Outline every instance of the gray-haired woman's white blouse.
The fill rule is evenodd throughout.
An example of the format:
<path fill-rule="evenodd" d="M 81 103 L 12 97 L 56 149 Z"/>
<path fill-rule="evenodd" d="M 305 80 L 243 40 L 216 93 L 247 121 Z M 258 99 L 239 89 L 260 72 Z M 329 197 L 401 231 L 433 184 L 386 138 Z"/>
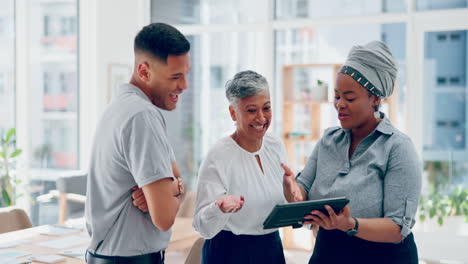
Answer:
<path fill-rule="evenodd" d="M 222 230 L 226 230 L 238 235 L 262 235 L 276 231 L 276 229 L 263 230 L 263 223 L 272 209 L 277 204 L 282 204 L 286 202 L 283 193 L 282 182 L 284 171 L 280 165 L 282 163 L 286 164 L 286 152 L 283 143 L 277 138 L 267 133 L 263 138 L 262 146 L 258 152 L 252 153 L 247 151 L 241 147 L 229 136 L 222 138 L 211 148 L 200 168 L 197 187 L 197 194 L 193 226 L 202 237 L 209 239 L 213 237 Z M 243 195 L 245 199 L 243 207 L 237 213 L 224 213 L 214 204 L 222 195 Z M 255 157 L 258 154 L 262 163 L 263 173 L 260 168 Z"/>
<path fill-rule="evenodd" d="M 309 200 L 344 196 L 350 199 L 351 216 L 362 218 L 377 218 L 384 217 L 390 219 L 402 227 L 401 234 L 404 238 L 411 232 L 411 228 L 415 222 L 414 218 L 416 213 L 421 187 L 421 167 L 413 144 L 410 138 L 392 126 L 389 120 L 385 116 L 373 132 L 360 142 L 350 159 L 348 155 L 351 141 L 350 131 L 337 127 L 327 129 L 321 139 L 314 148 L 313 152 L 301 174 L 297 177 L 297 181 L 308 194 Z"/>

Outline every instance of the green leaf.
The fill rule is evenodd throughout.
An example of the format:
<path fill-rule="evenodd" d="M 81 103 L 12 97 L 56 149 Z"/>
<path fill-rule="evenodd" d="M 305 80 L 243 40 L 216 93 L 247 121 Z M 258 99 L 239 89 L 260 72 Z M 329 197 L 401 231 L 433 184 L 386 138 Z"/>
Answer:
<path fill-rule="evenodd" d="M 5 157 L 5 152 L 0 152 L 0 158 L 4 159 Z"/>
<path fill-rule="evenodd" d="M 437 220 L 438 223 L 441 227 L 443 224 L 443 219 L 440 215 Z"/>
<path fill-rule="evenodd" d="M 2 195 L 5 207 L 6 206 L 10 206 L 11 204 L 11 200 L 10 196 L 6 190 L 4 189 L 2 189 Z"/>
<path fill-rule="evenodd" d="M 16 129 L 15 128 L 11 128 L 7 133 L 5 140 L 6 142 L 10 141 L 11 136 L 12 136 L 16 133 Z"/>
<path fill-rule="evenodd" d="M 14 158 L 21 154 L 22 152 L 22 150 L 20 149 L 16 149 L 10 156 L 10 158 Z"/>
<path fill-rule="evenodd" d="M 418 216 L 420 217 L 419 218 L 421 222 L 424 222 L 426 218 L 426 215 L 422 214 Z"/>
<path fill-rule="evenodd" d="M 432 218 L 436 215 L 436 208 L 435 207 L 431 207 L 429 210 L 429 217 Z"/>
<path fill-rule="evenodd" d="M 5 144 L 3 144 L 2 147 L 2 152 L 5 158 L 6 156 L 7 158 L 8 148 L 6 144 Z"/>

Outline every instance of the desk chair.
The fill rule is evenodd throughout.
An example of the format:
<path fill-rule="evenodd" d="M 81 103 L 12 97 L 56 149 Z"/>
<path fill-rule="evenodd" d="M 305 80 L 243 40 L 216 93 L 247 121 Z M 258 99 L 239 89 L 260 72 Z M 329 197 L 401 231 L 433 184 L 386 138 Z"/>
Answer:
<path fill-rule="evenodd" d="M 190 250 L 185 262 L 185 264 L 200 264 L 201 262 L 201 257 L 202 249 L 205 241 L 206 240 L 202 238 L 198 238 L 194 243 Z"/>
<path fill-rule="evenodd" d="M 3 233 L 15 231 L 32 227 L 31 221 L 27 215 L 24 210 L 14 207 L 5 207 L 0 209 L 0 233 Z"/>
<path fill-rule="evenodd" d="M 58 223 L 64 225 L 66 218 L 73 218 L 82 217 L 84 210 L 84 206 L 86 199 L 86 188 L 87 174 L 80 174 L 78 175 L 69 176 L 65 176 L 59 177 L 56 181 L 56 190 L 52 190 L 48 193 L 40 196 L 36 198 L 40 202 L 45 202 L 49 201 L 53 198 L 57 198 L 59 201 L 59 206 Z"/>

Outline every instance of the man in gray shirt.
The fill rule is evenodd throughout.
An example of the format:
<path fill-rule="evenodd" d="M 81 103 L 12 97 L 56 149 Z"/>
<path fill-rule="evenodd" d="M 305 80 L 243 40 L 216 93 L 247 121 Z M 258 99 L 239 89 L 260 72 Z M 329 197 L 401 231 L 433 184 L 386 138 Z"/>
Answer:
<path fill-rule="evenodd" d="M 134 43 L 135 61 L 134 70 L 130 83 L 121 85 L 119 92 L 112 100 L 105 110 L 96 130 L 87 184 L 86 223 L 91 239 L 87 255 L 87 263 L 164 263 L 164 251 L 167 247 L 171 234 L 170 229 L 174 222 L 183 194 L 183 185 L 178 173 L 173 152 L 166 135 L 166 125 L 160 109 L 175 110 L 179 95 L 187 88 L 187 74 L 190 68 L 189 42 L 177 29 L 162 23 L 154 23 L 143 28 L 137 35 Z M 143 212 L 132 204 L 132 187 L 137 186 L 142 189 L 149 214 Z"/>

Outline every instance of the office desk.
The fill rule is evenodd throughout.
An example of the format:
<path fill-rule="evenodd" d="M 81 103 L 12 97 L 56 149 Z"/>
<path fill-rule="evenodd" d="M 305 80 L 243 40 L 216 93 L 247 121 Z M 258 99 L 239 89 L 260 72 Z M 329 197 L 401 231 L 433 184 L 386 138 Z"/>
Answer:
<path fill-rule="evenodd" d="M 27 239 L 28 243 L 5 249 L 1 249 L 1 251 L 23 251 L 31 253 L 32 255 L 37 254 L 51 254 L 55 255 L 56 253 L 65 250 L 63 249 L 57 249 L 45 247 L 37 244 L 38 243 L 67 237 L 72 236 L 77 236 L 84 237 L 88 238 L 88 241 L 83 242 L 78 245 L 73 245 L 64 249 L 74 248 L 82 246 L 85 247 L 89 242 L 89 239 L 87 233 L 84 231 L 77 233 L 61 236 L 55 236 L 43 235 L 38 232 L 45 226 L 39 226 L 18 231 L 0 234 L 0 243 L 19 241 Z M 74 264 L 80 264 L 85 263 L 84 261 L 76 258 L 69 257 L 63 256 L 67 260 L 59 263 Z M 30 255 L 18 258 L 18 260 L 27 260 L 32 256 Z"/>
<path fill-rule="evenodd" d="M 43 235 L 38 232 L 45 226 L 40 226 L 18 231 L 0 234 L 0 244 L 7 242 L 11 242 L 24 240 L 28 240 L 27 244 L 20 245 L 5 249 L 0 249 L 0 251 L 24 251 L 33 254 L 48 254 L 59 255 L 56 253 L 69 249 L 80 247 L 86 247 L 89 243 L 90 240 L 86 231 L 82 231 L 78 233 L 60 236 Z M 172 229 L 173 231 L 169 245 L 166 252 L 188 249 L 199 236 L 192 228 L 192 218 L 177 217 Z M 79 236 L 87 239 L 79 244 L 70 246 L 62 249 L 57 249 L 45 247 L 37 244 L 45 241 L 65 238 L 72 236 Z M 83 260 L 71 257 L 63 256 L 67 260 L 59 263 L 74 264 L 81 264 L 85 263 Z M 19 258 L 17 260 L 27 260 L 32 256 L 30 255 Z"/>

